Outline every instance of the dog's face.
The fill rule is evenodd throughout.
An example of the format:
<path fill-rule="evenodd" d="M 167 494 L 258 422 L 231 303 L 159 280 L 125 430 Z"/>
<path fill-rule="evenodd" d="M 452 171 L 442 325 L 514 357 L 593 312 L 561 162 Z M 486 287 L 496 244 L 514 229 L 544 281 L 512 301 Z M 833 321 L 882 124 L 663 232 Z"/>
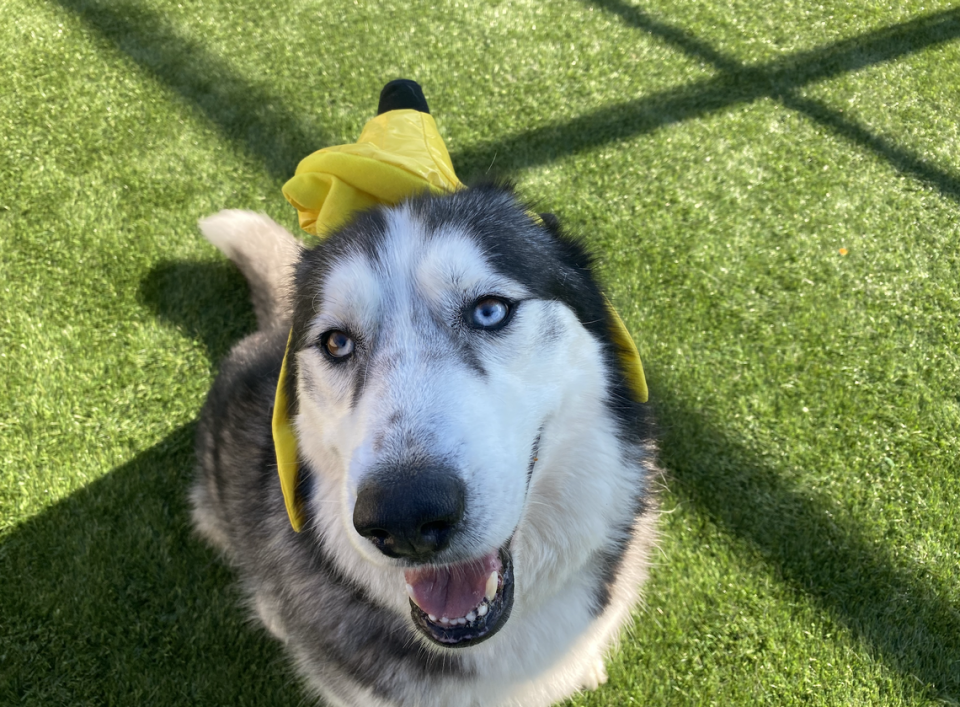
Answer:
<path fill-rule="evenodd" d="M 340 564 L 377 595 L 411 603 L 413 621 L 422 634 L 441 646 L 465 646 L 490 637 L 507 621 L 513 603 L 515 571 L 511 543 L 529 512 L 531 485 L 560 413 L 596 414 L 604 389 L 604 353 L 583 323 L 584 312 L 603 312 L 602 298 L 578 261 L 584 255 L 519 205 L 510 193 L 492 188 L 414 202 L 395 209 L 368 213 L 303 257 L 298 267 L 293 337 L 297 434 L 302 455 L 315 476 L 309 496 L 315 532 L 342 537 Z"/>

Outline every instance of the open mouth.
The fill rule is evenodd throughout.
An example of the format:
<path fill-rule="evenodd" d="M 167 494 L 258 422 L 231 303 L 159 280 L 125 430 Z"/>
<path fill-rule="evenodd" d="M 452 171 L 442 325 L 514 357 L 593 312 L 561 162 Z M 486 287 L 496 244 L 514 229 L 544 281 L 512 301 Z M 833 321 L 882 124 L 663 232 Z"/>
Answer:
<path fill-rule="evenodd" d="M 417 628 L 429 639 L 446 647 L 458 647 L 475 644 L 490 637 L 507 622 L 513 603 L 513 571 L 511 558 L 507 550 L 502 548 L 476 560 L 452 565 L 423 567 L 405 571 L 405 575 L 411 606 L 411 614 Z"/>

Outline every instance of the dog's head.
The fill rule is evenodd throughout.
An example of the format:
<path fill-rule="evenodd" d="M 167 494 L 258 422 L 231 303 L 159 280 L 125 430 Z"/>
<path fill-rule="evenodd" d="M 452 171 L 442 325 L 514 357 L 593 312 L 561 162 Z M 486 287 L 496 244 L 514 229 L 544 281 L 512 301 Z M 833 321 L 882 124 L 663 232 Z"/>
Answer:
<path fill-rule="evenodd" d="M 600 438 L 629 428 L 636 402 L 610 336 L 613 314 L 589 273 L 589 259 L 581 247 L 560 235 L 553 219 L 534 216 L 507 188 L 479 187 L 444 197 L 414 199 L 402 205 L 363 213 L 316 248 L 304 252 L 297 269 L 288 381 L 300 455 L 311 478 L 304 485 L 312 530 L 337 541 L 340 565 L 377 596 L 409 599 L 413 621 L 422 634 L 442 646 L 468 646 L 491 636 L 505 624 L 514 603 L 515 581 L 530 587 L 552 571 L 530 557 L 524 566 L 518 546 L 534 537 L 574 555 L 603 532 L 604 518 L 584 517 L 578 506 L 588 503 L 593 515 L 618 512 L 611 485 L 590 480 L 615 444 Z M 542 468 L 553 467 L 556 477 L 550 485 L 537 484 Z M 595 419 L 613 420 L 598 432 Z"/>

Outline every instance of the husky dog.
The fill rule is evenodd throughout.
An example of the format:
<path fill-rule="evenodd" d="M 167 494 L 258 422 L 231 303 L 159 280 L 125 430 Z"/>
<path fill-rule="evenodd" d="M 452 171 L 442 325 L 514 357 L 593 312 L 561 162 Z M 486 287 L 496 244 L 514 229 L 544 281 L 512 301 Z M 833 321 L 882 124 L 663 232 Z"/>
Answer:
<path fill-rule="evenodd" d="M 548 216 L 536 217 L 508 186 L 479 186 L 445 196 L 413 198 L 398 205 L 365 211 L 310 250 L 266 217 L 241 211 L 223 211 L 200 224 L 206 236 L 240 267 L 250 283 L 259 329 L 236 345 L 223 364 L 203 410 L 198 433 L 199 472 L 192 493 L 195 525 L 236 569 L 259 621 L 284 644 L 313 692 L 328 704 L 370 707 L 543 706 L 606 681 L 603 659 L 635 607 L 654 538 L 656 468 L 650 423 L 630 387 L 616 343 L 616 317 L 591 275 L 589 255 Z M 278 479 L 270 416 L 286 350 L 284 383 L 298 445 L 302 532 L 292 530 Z"/>

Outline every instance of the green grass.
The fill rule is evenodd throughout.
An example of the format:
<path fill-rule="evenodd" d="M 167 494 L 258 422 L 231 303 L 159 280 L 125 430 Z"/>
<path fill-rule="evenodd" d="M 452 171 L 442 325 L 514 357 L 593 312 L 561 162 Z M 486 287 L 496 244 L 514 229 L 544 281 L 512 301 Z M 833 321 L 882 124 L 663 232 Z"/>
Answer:
<path fill-rule="evenodd" d="M 304 698 L 278 647 L 247 623 L 232 576 L 190 533 L 185 501 L 195 420 L 221 355 L 254 324 L 243 282 L 197 234 L 196 219 L 224 207 L 260 209 L 293 228 L 296 218 L 278 191 L 300 158 L 317 147 L 354 140 L 386 79 L 407 75 L 422 82 L 462 178 L 502 174 L 584 236 L 600 257 L 601 275 L 642 351 L 662 432 L 662 459 L 668 474 L 660 548 L 643 607 L 610 664 L 610 683 L 569 705 L 947 705 L 960 703 L 960 85 L 960 6 L 950 2 L 798 0 L 783 3 L 601 0 L 524 2 L 298 0 L 280 5 L 240 0 L 0 0 L 0 397 L 0 704 L 297 705 Z"/>

